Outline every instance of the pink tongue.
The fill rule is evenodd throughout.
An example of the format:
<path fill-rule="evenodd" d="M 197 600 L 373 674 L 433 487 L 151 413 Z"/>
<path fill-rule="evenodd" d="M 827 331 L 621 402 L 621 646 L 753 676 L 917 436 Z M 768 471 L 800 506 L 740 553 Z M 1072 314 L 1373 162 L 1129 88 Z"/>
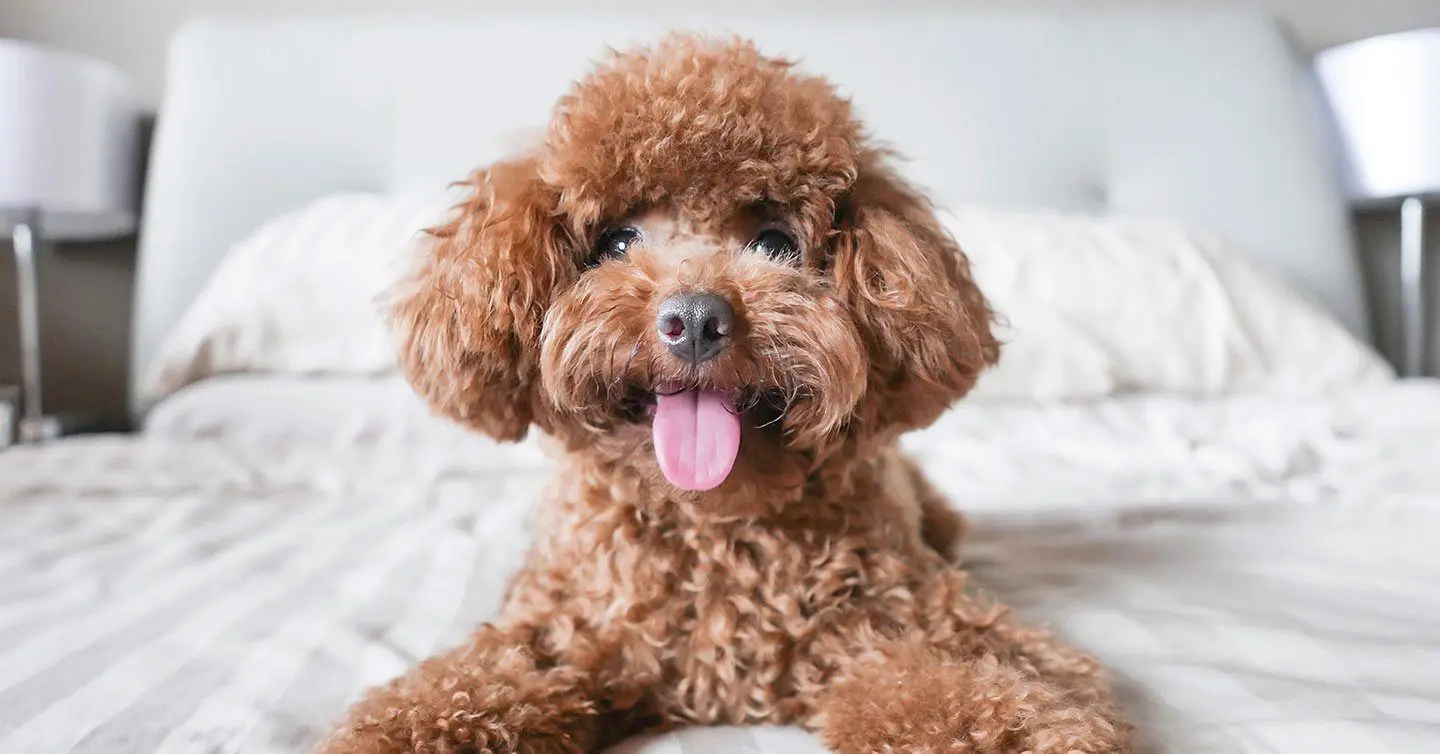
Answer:
<path fill-rule="evenodd" d="M 721 392 L 689 390 L 672 395 L 658 395 L 653 427 L 653 440 L 658 463 L 668 481 L 681 489 L 697 491 L 710 490 L 720 485 L 730 473 L 738 452 L 740 437 L 740 420 L 730 400 Z"/>

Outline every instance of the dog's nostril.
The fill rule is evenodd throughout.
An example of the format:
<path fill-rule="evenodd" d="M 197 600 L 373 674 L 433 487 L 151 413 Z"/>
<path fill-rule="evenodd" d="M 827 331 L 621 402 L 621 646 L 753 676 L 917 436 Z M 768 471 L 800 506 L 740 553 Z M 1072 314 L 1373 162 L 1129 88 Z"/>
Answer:
<path fill-rule="evenodd" d="M 734 311 L 727 299 L 712 293 L 688 292 L 673 295 L 661 303 L 657 317 L 657 332 L 673 353 L 693 364 L 712 358 L 722 350 L 733 331 L 735 320 Z"/>

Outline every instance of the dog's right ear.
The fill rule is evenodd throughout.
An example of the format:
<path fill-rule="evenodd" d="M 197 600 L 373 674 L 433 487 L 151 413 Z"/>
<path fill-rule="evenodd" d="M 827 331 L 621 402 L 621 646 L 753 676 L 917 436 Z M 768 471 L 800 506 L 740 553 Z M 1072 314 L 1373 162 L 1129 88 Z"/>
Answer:
<path fill-rule="evenodd" d="M 558 192 L 540 180 L 535 158 L 506 161 L 475 172 L 466 183 L 470 192 L 451 220 L 427 231 L 423 259 L 393 297 L 391 315 L 400 343 L 399 362 L 407 379 L 435 411 L 500 440 L 522 440 L 541 409 L 538 388 L 539 331 L 553 291 L 575 278 L 576 268 L 557 217 Z"/>

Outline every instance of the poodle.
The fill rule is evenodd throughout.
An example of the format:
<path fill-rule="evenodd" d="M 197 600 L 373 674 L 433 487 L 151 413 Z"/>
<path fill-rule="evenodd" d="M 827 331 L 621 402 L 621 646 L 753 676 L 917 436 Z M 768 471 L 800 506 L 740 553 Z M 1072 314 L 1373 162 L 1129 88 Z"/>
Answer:
<path fill-rule="evenodd" d="M 392 301 L 403 372 L 434 411 L 501 441 L 519 441 L 533 428 L 558 449 L 559 476 L 539 511 L 541 528 L 521 571 L 509 582 L 501 614 L 464 643 L 366 695 L 319 747 L 328 754 L 398 752 L 592 752 L 639 731 L 703 724 L 795 724 L 811 730 L 834 752 L 1128 752 L 1129 735 L 1098 662 L 970 592 L 954 557 L 964 522 L 897 447 L 900 434 L 933 423 L 999 356 L 990 310 L 961 251 L 920 192 L 903 180 L 830 84 L 743 41 L 674 33 L 649 46 L 612 52 L 558 101 L 542 144 L 475 172 L 452 218 L 430 230 L 423 260 Z"/>

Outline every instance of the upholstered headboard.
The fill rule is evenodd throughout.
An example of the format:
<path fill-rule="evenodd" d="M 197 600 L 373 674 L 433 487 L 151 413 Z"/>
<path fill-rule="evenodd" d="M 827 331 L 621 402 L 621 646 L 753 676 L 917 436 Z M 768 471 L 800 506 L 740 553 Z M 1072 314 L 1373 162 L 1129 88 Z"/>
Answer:
<path fill-rule="evenodd" d="M 1338 178 L 1307 68 L 1269 17 L 1246 10 L 1154 12 L 928 13 L 716 19 L 595 16 L 208 20 L 190 25 L 174 40 L 153 152 L 142 230 L 132 369 L 139 374 L 227 248 L 259 223 L 327 193 L 348 189 L 432 194 L 505 148 L 511 135 L 543 124 L 551 104 L 605 47 L 652 39 L 669 27 L 734 31 L 835 80 L 878 134 L 911 159 L 906 170 L 942 204 L 966 202 L 1159 215 L 1223 234 L 1323 304 L 1359 335 L 1368 336 L 1361 280 Z"/>

